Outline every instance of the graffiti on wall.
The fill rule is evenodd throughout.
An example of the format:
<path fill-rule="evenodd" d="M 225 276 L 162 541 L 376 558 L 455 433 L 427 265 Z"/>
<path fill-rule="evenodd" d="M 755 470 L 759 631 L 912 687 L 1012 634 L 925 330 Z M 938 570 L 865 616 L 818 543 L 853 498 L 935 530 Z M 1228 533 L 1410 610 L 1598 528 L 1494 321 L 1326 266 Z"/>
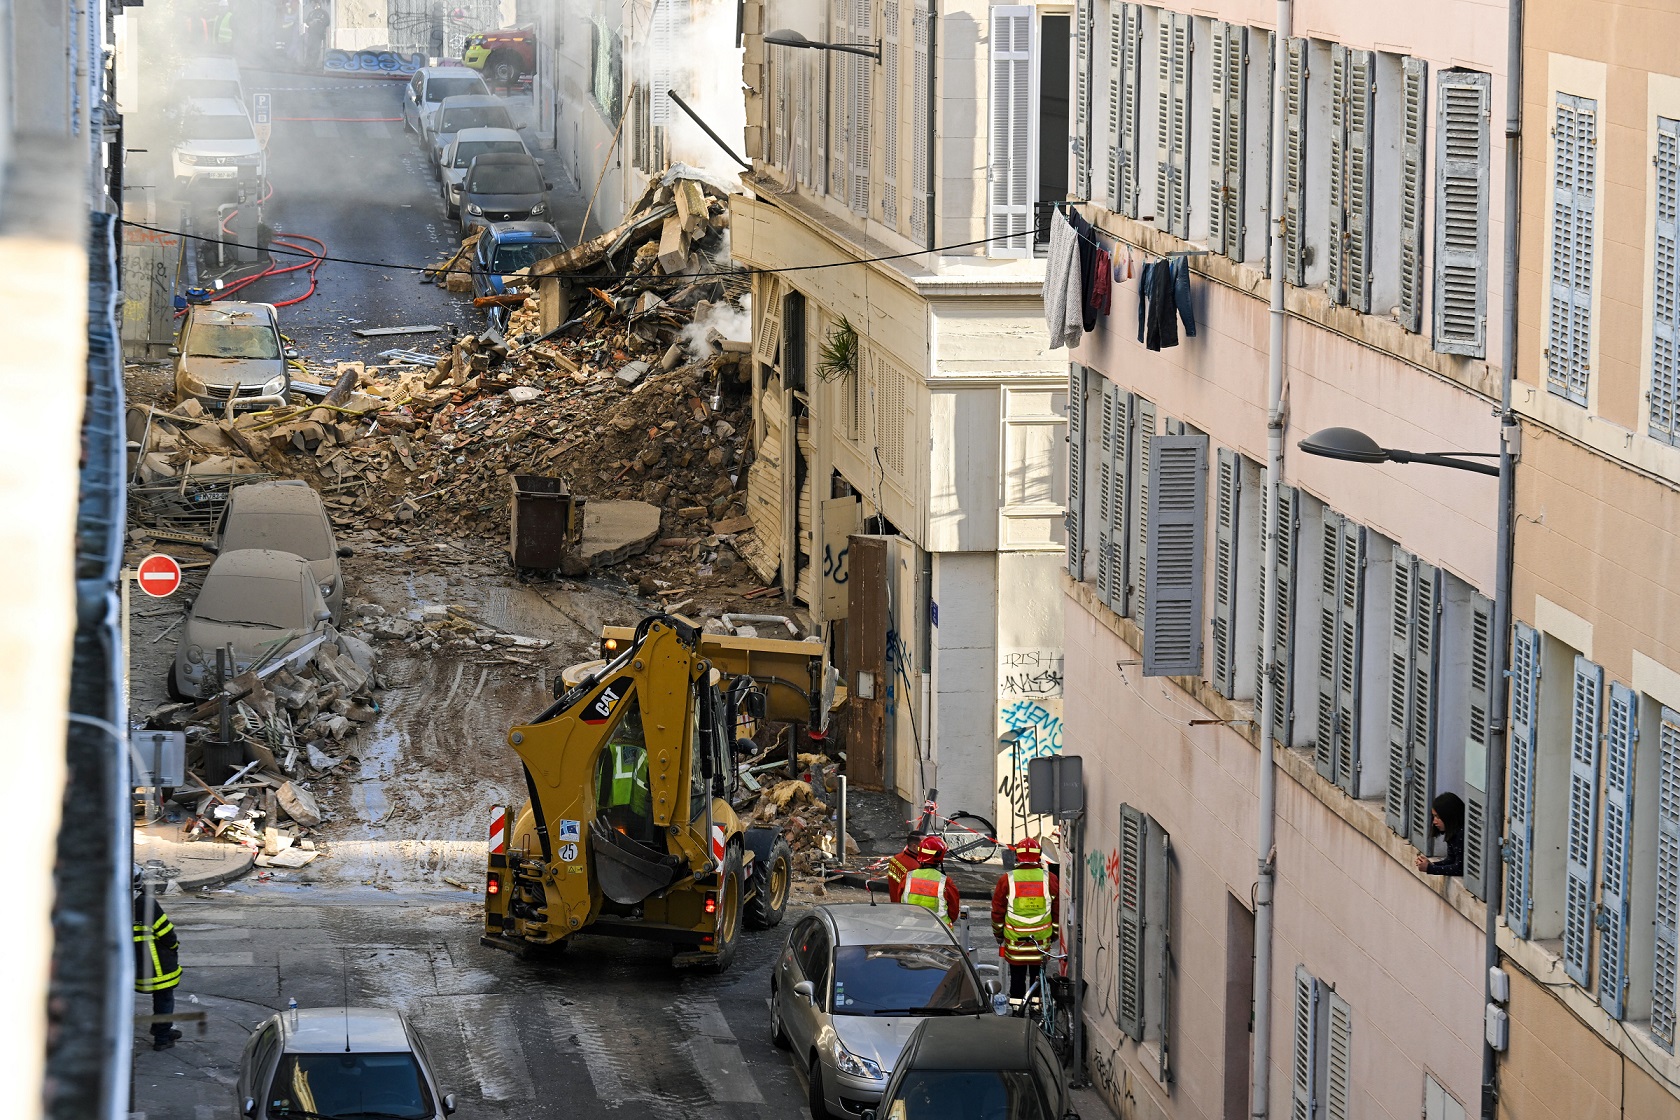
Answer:
<path fill-rule="evenodd" d="M 1005 651 L 1000 657 L 1000 695 L 1005 702 L 1022 698 L 1054 698 L 1063 696 L 1063 656 L 1060 651 L 1043 649 Z"/>
<path fill-rule="evenodd" d="M 405 54 L 390 50 L 345 50 L 336 48 L 325 51 L 323 59 L 323 70 L 334 73 L 352 73 L 380 77 L 408 77 L 426 65 L 427 59 L 423 53 Z"/>
<path fill-rule="evenodd" d="M 1000 709 L 1001 733 L 1006 739 L 997 755 L 995 772 L 998 777 L 996 809 L 999 838 L 1012 842 L 1022 836 L 1046 833 L 1053 822 L 1029 813 L 1029 763 L 1036 758 L 1060 755 L 1063 746 L 1062 701 L 1059 696 L 1034 699 L 1005 700 Z"/>
<path fill-rule="evenodd" d="M 1119 927 L 1119 857 L 1117 848 L 1094 848 L 1087 853 L 1085 871 L 1089 875 L 1088 900 L 1085 911 L 1086 969 L 1087 988 L 1084 1009 L 1087 1023 L 1101 1023 L 1109 1030 L 1088 1032 L 1088 1071 L 1091 1083 L 1118 1115 L 1130 1115 L 1135 1103 L 1129 1068 L 1121 1059 L 1117 1045 L 1108 1041 L 1118 1024 L 1118 987 L 1117 958 Z"/>

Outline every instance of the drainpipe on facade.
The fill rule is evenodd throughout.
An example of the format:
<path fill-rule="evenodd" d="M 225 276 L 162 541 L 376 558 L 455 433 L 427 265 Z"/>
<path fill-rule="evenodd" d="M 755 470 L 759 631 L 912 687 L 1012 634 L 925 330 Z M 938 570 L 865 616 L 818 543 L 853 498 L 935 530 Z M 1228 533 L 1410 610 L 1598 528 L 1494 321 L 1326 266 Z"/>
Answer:
<path fill-rule="evenodd" d="M 1485 766 L 1486 834 L 1503 838 L 1504 766 L 1508 744 L 1507 704 L 1515 513 L 1514 471 L 1519 452 L 1519 425 L 1512 406 L 1517 342 L 1518 264 L 1520 246 L 1523 1 L 1509 0 L 1505 143 L 1505 176 L 1501 344 L 1500 445 L 1495 587 L 1492 614 L 1492 640 L 1490 654 L 1494 671 L 1489 682 L 1490 721 Z M 1492 972 L 1500 963 L 1498 938 L 1503 862 L 1503 844 L 1485 844 L 1485 914 L 1484 1010 L 1493 1004 Z M 1498 1054 L 1484 1032 L 1480 1115 L 1485 1120 L 1494 1119 L 1498 1095 L 1496 1080 Z"/>
<path fill-rule="evenodd" d="M 938 163 L 937 68 L 937 44 L 938 10 L 936 0 L 928 0 L 928 91 L 927 122 L 925 139 L 927 156 L 925 203 L 925 226 L 926 250 L 932 254 L 938 244 L 935 204 Z"/>
<path fill-rule="evenodd" d="M 1286 328 L 1285 237 L 1287 174 L 1284 143 L 1287 127 L 1288 40 L 1292 33 L 1292 5 L 1290 0 L 1277 0 L 1273 68 L 1274 78 L 1272 135 L 1280 140 L 1270 150 L 1270 256 L 1271 278 L 1268 361 L 1267 454 L 1263 486 L 1268 500 L 1262 586 L 1275 595 L 1279 563 L 1277 490 L 1282 478 L 1285 419 L 1282 402 Z M 1251 1075 L 1251 1115 L 1257 1120 L 1268 1117 L 1271 1037 L 1273 898 L 1275 875 L 1275 828 L 1276 782 L 1273 730 L 1278 703 L 1276 666 L 1277 610 L 1264 611 L 1262 634 L 1262 679 L 1258 682 L 1260 698 L 1260 747 L 1257 817 L 1257 872 L 1254 921 L 1253 1052 Z"/>

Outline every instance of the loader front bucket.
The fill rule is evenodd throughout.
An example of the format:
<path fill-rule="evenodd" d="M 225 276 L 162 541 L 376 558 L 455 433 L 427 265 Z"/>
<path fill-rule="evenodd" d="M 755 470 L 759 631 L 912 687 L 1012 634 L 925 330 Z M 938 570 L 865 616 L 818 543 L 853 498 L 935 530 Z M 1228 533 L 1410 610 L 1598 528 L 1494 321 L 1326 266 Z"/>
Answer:
<path fill-rule="evenodd" d="M 687 865 L 681 857 L 659 852 L 608 826 L 600 817 L 590 822 L 591 854 L 596 882 L 604 896 L 620 904 L 635 904 L 670 886 Z"/>

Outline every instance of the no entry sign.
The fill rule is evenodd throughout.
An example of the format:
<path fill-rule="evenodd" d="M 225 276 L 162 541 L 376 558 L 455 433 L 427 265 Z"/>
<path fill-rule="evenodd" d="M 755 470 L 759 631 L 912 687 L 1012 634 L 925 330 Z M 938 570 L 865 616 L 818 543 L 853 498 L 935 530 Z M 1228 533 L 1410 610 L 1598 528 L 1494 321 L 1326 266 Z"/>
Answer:
<path fill-rule="evenodd" d="M 166 554 L 152 554 L 142 560 L 137 569 L 137 578 L 140 589 L 148 595 L 159 598 L 166 597 L 178 589 L 182 581 L 182 571 L 176 560 Z"/>

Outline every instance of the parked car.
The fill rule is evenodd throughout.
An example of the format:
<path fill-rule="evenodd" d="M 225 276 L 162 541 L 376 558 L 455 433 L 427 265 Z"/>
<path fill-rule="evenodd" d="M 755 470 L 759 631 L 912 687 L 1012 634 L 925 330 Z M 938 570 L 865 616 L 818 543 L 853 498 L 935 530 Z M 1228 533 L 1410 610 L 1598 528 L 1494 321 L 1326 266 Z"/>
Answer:
<path fill-rule="evenodd" d="M 543 176 L 542 170 L 528 154 L 501 153 L 476 156 L 464 176 L 460 207 L 460 225 L 463 236 L 470 234 L 473 230 L 497 222 L 518 222 L 543 218 L 547 213 L 547 191 L 551 185 Z"/>
<path fill-rule="evenodd" d="M 534 26 L 490 30 L 469 36 L 463 44 L 462 59 L 466 66 L 482 71 L 487 80 L 501 87 L 509 86 L 519 78 L 536 72 L 536 36 Z"/>
<path fill-rule="evenodd" d="M 451 96 L 474 94 L 489 95 L 489 90 L 481 76 L 475 71 L 460 67 L 427 67 L 416 71 L 406 87 L 403 103 L 403 113 L 406 125 L 416 133 L 424 144 L 429 142 L 431 123 L 444 99 Z"/>
<path fill-rule="evenodd" d="M 189 59 L 182 67 L 170 87 L 170 105 L 182 105 L 192 99 L 224 99 L 246 104 L 239 67 L 235 61 L 229 58 L 211 56 L 200 56 Z"/>
<path fill-rule="evenodd" d="M 232 187 L 243 181 L 253 186 L 264 177 L 266 170 L 264 150 L 256 137 L 244 103 L 230 98 L 191 99 L 183 107 L 171 156 L 173 174 L 177 184 L 190 187 L 209 183 Z"/>
<path fill-rule="evenodd" d="M 184 624 L 169 682 L 170 695 L 184 699 L 203 695 L 214 674 L 217 650 L 231 645 L 234 663 L 228 670 L 236 675 L 260 660 L 292 653 L 332 618 L 309 562 L 293 554 L 266 549 L 244 549 L 221 553 L 212 564 Z"/>
<path fill-rule="evenodd" d="M 428 151 L 434 167 L 441 165 L 444 150 L 457 133 L 464 129 L 475 128 L 492 128 L 512 130 L 517 134 L 507 104 L 500 98 L 490 95 L 451 95 L 441 103 L 432 123 Z"/>
<path fill-rule="evenodd" d="M 473 159 L 480 155 L 503 153 L 530 153 L 530 148 L 517 130 L 501 128 L 470 128 L 459 131 L 445 148 L 439 166 L 441 190 L 449 217 L 458 218 L 462 184 Z M 544 161 L 537 159 L 540 168 Z"/>
<path fill-rule="evenodd" d="M 904 905 L 856 903 L 821 906 L 793 927 L 771 975 L 770 1026 L 775 1045 L 789 1049 L 808 1071 L 810 1108 L 814 1119 L 853 1114 L 876 1105 L 909 1035 L 924 1017 L 987 1012 L 996 978 L 984 982 L 967 954 L 932 910 Z"/>
<path fill-rule="evenodd" d="M 989 1015 L 926 1020 L 916 1025 L 876 1109 L 864 1110 L 863 1120 L 1055 1120 L 1078 1120 L 1063 1071 L 1042 1031 L 1031 1020 Z"/>
<path fill-rule="evenodd" d="M 242 1053 L 235 1088 L 240 1116 L 255 1120 L 282 1120 L 301 1117 L 379 1117 L 385 1120 L 439 1120 L 456 1112 L 455 1095 L 440 1091 L 431 1060 L 419 1035 L 399 1012 L 387 1009 L 352 1007 L 294 1009 L 274 1015 L 250 1035 Z"/>
<path fill-rule="evenodd" d="M 303 480 L 278 480 L 240 485 L 231 489 L 212 534 L 212 549 L 218 553 L 250 549 L 267 549 L 295 555 L 308 562 L 335 623 L 341 615 L 345 590 L 339 560 L 352 554 L 351 549 L 337 546 L 332 526 L 318 493 Z"/>
<path fill-rule="evenodd" d="M 281 338 L 276 309 L 271 304 L 224 301 L 189 305 L 182 318 L 176 345 L 170 350 L 175 359 L 175 390 L 178 401 L 194 397 L 208 410 L 219 412 L 285 404 L 290 381 L 286 360 L 297 355 Z"/>
<path fill-rule="evenodd" d="M 541 260 L 558 254 L 567 248 L 554 226 L 544 222 L 498 222 L 486 227 L 481 234 L 469 266 L 474 297 L 503 294 L 507 290 L 507 278 Z M 499 328 L 505 328 L 508 308 L 492 306 L 489 310 L 491 321 Z M 525 284 L 527 290 L 535 285 Z"/>

